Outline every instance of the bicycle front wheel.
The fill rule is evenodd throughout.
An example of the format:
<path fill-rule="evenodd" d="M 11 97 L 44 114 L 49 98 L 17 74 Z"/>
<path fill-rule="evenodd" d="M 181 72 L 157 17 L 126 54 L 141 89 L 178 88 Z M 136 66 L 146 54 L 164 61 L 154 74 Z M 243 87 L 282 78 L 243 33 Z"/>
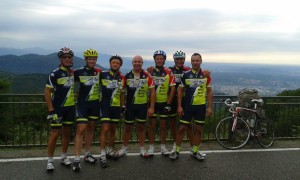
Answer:
<path fill-rule="evenodd" d="M 233 126 L 234 118 L 232 117 L 228 117 L 226 118 L 221 120 L 217 125 L 215 135 L 218 142 L 224 148 L 232 150 L 241 148 L 242 147 L 246 144 L 250 137 L 250 130 L 248 125 L 243 119 L 239 118 L 237 118 L 237 122 L 234 128 Z"/>
<path fill-rule="evenodd" d="M 270 147 L 273 143 L 274 139 L 274 125 L 272 120 L 265 117 L 262 117 L 258 118 L 254 129 L 256 138 L 258 143 L 259 144 L 263 147 L 266 148 Z"/>

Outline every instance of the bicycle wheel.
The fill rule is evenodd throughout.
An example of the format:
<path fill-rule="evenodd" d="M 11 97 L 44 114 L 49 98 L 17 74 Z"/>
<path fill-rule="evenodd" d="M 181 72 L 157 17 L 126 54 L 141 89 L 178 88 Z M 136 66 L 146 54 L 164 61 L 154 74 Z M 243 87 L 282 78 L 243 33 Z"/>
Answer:
<path fill-rule="evenodd" d="M 274 139 L 274 127 L 273 122 L 272 120 L 265 117 L 260 117 L 259 119 L 258 117 L 256 124 L 254 128 L 255 135 L 258 142 L 262 147 L 266 148 L 270 147 L 273 143 Z"/>
<path fill-rule="evenodd" d="M 232 132 L 232 128 L 234 119 L 233 117 L 228 117 L 226 118 L 221 120 L 217 125 L 215 135 L 218 142 L 221 146 L 227 149 L 231 149 L 232 150 L 237 149 L 242 147 L 246 144 L 250 137 L 250 130 L 248 125 L 245 121 L 240 118 L 237 118 L 237 122 L 234 130 Z"/>

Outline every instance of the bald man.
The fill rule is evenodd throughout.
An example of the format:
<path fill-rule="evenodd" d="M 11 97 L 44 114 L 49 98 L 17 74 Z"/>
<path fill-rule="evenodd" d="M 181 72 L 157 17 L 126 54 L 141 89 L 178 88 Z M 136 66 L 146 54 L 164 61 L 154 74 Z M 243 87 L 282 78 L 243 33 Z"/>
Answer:
<path fill-rule="evenodd" d="M 155 86 L 152 78 L 150 74 L 142 68 L 143 64 L 143 58 L 138 55 L 133 57 L 132 63 L 133 69 L 125 75 L 126 81 L 126 88 L 127 92 L 126 99 L 125 124 L 123 135 L 123 147 L 118 151 L 117 156 L 119 157 L 127 155 L 127 147 L 129 143 L 131 137 L 133 126 L 136 122 L 139 143 L 140 149 L 140 155 L 145 158 L 148 158 L 149 156 L 146 151 L 144 146 L 145 140 L 145 125 L 147 116 L 149 117 L 153 116 L 155 103 Z M 150 104 L 148 107 L 148 98 Z"/>

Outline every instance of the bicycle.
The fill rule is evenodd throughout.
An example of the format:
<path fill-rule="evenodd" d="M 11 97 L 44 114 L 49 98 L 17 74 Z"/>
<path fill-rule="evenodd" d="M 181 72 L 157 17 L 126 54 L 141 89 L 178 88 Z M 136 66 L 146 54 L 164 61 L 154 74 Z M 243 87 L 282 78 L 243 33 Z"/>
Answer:
<path fill-rule="evenodd" d="M 221 120 L 216 127 L 215 135 L 218 142 L 224 148 L 232 150 L 241 148 L 246 145 L 251 136 L 255 137 L 259 145 L 265 148 L 269 147 L 273 144 L 274 138 L 274 132 L 273 121 L 264 116 L 260 115 L 257 108 L 258 104 L 262 104 L 264 100 L 260 99 L 253 99 L 254 107 L 253 109 L 242 107 L 236 107 L 240 103 L 237 101 L 234 102 L 230 99 L 226 99 L 224 103 L 228 109 L 228 110 L 232 115 Z M 251 118 L 249 120 L 249 113 Z"/>

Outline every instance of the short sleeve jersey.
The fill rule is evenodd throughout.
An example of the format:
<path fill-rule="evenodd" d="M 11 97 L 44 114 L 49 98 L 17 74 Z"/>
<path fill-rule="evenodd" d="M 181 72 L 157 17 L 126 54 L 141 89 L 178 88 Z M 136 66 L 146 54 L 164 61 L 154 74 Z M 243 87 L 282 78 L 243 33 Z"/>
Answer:
<path fill-rule="evenodd" d="M 143 70 L 140 72 L 140 76 L 136 79 L 134 76 L 133 72 L 131 71 L 125 75 L 126 81 L 126 87 L 127 91 L 126 102 L 132 104 L 146 104 L 148 101 L 148 90 L 155 87 L 154 84 L 153 80 L 149 73 Z"/>
<path fill-rule="evenodd" d="M 190 70 L 190 68 L 185 66 L 184 66 L 181 68 L 179 68 L 175 66 L 171 67 L 168 68 L 171 69 L 172 73 L 173 72 L 176 84 L 176 89 L 177 89 L 181 82 L 181 79 L 183 72 Z"/>
<path fill-rule="evenodd" d="M 204 77 L 201 70 L 198 72 L 197 72 L 193 70 L 189 70 L 189 71 L 184 72 L 181 79 L 181 83 L 180 85 L 181 87 L 185 87 L 185 95 L 184 102 L 185 104 L 196 105 L 201 105 L 206 103 L 206 89 L 207 87 L 211 87 L 211 79 L 209 76 L 208 78 Z"/>
<path fill-rule="evenodd" d="M 97 68 L 93 68 L 84 67 L 77 69 L 76 69 L 74 73 L 75 82 L 79 82 L 79 89 L 78 102 L 82 102 L 99 101 L 100 96 L 99 89 L 99 77 L 101 73 L 101 69 Z"/>
<path fill-rule="evenodd" d="M 169 94 L 169 90 L 171 86 L 175 86 L 176 84 L 174 76 L 171 70 L 167 68 L 163 67 L 161 70 L 154 68 L 152 73 L 150 74 L 152 75 L 156 90 L 156 102 L 158 103 L 162 103 L 167 102 Z"/>
<path fill-rule="evenodd" d="M 46 87 L 51 88 L 53 89 L 52 98 L 52 100 L 53 106 L 58 107 L 56 106 L 62 107 L 73 106 L 75 105 L 74 96 L 74 72 L 72 69 L 68 69 L 64 67 L 60 67 L 51 72 L 51 73 L 48 77 L 48 79 L 46 83 Z"/>
<path fill-rule="evenodd" d="M 102 104 L 107 105 L 105 104 L 112 106 L 120 106 L 120 98 L 121 92 L 124 92 L 125 85 L 126 81 L 125 77 L 119 72 L 114 76 L 112 72 L 110 71 L 105 71 L 107 72 L 102 72 L 100 75 L 100 83 L 102 87 Z"/>

